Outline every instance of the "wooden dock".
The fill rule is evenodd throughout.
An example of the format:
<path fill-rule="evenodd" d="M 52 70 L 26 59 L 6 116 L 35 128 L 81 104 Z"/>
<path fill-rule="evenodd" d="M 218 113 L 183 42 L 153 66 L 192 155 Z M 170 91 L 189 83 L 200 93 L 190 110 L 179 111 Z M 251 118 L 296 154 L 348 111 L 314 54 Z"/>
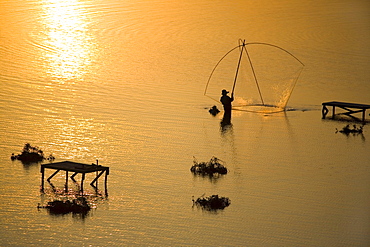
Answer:
<path fill-rule="evenodd" d="M 68 161 L 59 162 L 46 164 L 41 165 L 41 171 L 42 176 L 41 181 L 41 191 L 44 191 L 44 185 L 45 169 L 51 169 L 56 170 L 52 175 L 47 178 L 47 181 L 51 184 L 50 180 L 61 170 L 66 172 L 65 190 L 68 191 L 68 179 L 69 179 L 68 173 L 73 171 L 73 175 L 70 178 L 75 182 L 77 181 L 73 178 L 78 174 L 81 173 L 82 177 L 80 186 L 80 190 L 83 195 L 83 186 L 86 174 L 95 172 L 96 174 L 95 178 L 91 181 L 90 185 L 97 189 L 98 180 L 105 172 L 105 192 L 106 196 L 108 195 L 107 190 L 107 178 L 109 174 L 109 167 L 102 166 L 97 164 L 93 164 L 89 165 L 87 164 L 79 163 Z"/>
<path fill-rule="evenodd" d="M 356 117 L 351 114 L 360 113 L 362 113 L 362 121 L 365 122 L 366 120 L 366 109 L 370 109 L 370 105 L 364 104 L 352 103 L 344 102 L 332 101 L 330 102 L 326 102 L 322 103 L 323 108 L 322 109 L 322 117 L 324 120 L 329 111 L 328 106 L 332 106 L 332 118 L 334 118 L 336 113 L 336 107 L 338 107 L 344 110 L 346 111 L 344 112 L 336 114 L 338 115 L 345 115 L 355 119 L 360 119 Z"/>

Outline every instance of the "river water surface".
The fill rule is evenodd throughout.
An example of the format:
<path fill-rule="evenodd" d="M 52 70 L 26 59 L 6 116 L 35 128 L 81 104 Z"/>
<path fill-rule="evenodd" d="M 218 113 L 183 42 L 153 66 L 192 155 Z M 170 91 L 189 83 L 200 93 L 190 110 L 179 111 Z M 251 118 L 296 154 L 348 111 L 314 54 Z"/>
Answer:
<path fill-rule="evenodd" d="M 370 46 L 370 5 L 368 1 L 288 1 L 213 1 L 203 0 L 191 1 L 155 0 L 145 1 L 93 0 L 0 0 L 0 206 L 0 246 L 320 246 L 370 246 L 370 130 L 366 124 L 362 135 L 345 135 L 335 131 L 349 125 L 362 123 L 321 119 L 321 102 L 334 100 L 370 104 Z M 204 96 L 204 88 L 214 66 L 226 52 L 238 45 L 238 39 L 272 44 L 282 47 L 300 59 L 305 65 L 284 112 L 272 113 L 267 112 L 233 111 L 231 126 L 220 128 L 222 112 L 214 118 L 206 110 L 214 104 L 222 110 L 222 105 Z M 109 196 L 95 196 L 93 188 L 85 184 L 85 189 L 95 207 L 85 218 L 78 215 L 50 215 L 46 209 L 37 210 L 37 205 L 63 196 L 64 172 L 54 178 L 58 191 L 54 194 L 47 182 L 45 194 L 40 193 L 40 164 L 25 165 L 18 161 L 10 161 L 10 153 L 20 153 L 25 143 L 39 146 L 47 155 L 53 154 L 57 161 L 68 160 L 90 164 L 97 159 L 101 165 L 109 166 L 108 187 Z M 195 156 L 200 161 L 206 161 L 215 156 L 226 162 L 229 174 L 214 178 L 192 176 L 189 170 Z M 230 197 L 231 205 L 223 210 L 209 212 L 193 206 L 192 199 L 204 194 Z M 274 71 L 271 66 L 260 65 L 259 72 Z M 236 63 L 225 70 L 235 72 Z M 257 58 L 263 54 L 252 54 Z"/>

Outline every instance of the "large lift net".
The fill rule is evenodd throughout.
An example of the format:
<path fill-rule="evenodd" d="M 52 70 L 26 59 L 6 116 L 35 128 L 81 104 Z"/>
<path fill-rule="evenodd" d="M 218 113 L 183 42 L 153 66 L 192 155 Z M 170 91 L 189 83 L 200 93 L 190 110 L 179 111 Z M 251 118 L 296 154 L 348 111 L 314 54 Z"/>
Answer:
<path fill-rule="evenodd" d="M 291 53 L 280 47 L 272 44 L 255 42 L 251 43 L 247 43 L 243 40 L 239 40 L 239 45 L 227 52 L 218 62 L 215 66 L 210 75 L 205 88 L 204 95 L 219 103 L 222 89 L 229 91 L 234 94 L 233 110 L 240 110 L 258 112 L 275 112 L 284 111 L 294 88 L 304 67 L 303 63 Z"/>

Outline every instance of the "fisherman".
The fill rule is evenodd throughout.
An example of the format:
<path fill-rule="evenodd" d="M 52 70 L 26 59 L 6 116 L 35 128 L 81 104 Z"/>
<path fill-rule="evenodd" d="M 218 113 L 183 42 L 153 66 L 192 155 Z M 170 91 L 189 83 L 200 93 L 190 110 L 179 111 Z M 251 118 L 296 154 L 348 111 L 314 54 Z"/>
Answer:
<path fill-rule="evenodd" d="M 231 103 L 234 99 L 233 93 L 231 94 L 231 98 L 226 94 L 230 93 L 226 90 L 224 88 L 222 91 L 222 95 L 220 99 L 220 101 L 223 105 L 224 109 L 224 114 L 223 119 L 221 123 L 223 125 L 227 125 L 231 123 L 231 113 L 232 107 Z"/>
<path fill-rule="evenodd" d="M 226 90 L 224 88 L 222 91 L 222 95 L 220 99 L 220 101 L 223 105 L 224 109 L 224 115 L 227 114 L 231 116 L 231 111 L 232 107 L 231 103 L 234 99 L 233 94 L 232 92 L 231 98 L 226 94 L 230 93 Z"/>

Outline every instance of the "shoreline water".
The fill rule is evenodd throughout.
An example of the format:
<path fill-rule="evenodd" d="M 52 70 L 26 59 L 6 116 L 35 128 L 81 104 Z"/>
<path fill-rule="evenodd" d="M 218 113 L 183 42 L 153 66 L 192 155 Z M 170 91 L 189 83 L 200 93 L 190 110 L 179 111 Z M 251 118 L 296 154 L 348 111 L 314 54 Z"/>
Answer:
<path fill-rule="evenodd" d="M 99 4 L 89 0 L 60 2 L 30 0 L 0 1 L 2 17 L 0 43 L 0 175 L 0 208 L 0 242 L 2 246 L 55 245 L 79 246 L 83 245 L 174 246 L 327 246 L 344 245 L 367 246 L 369 242 L 370 168 L 368 122 L 360 135 L 345 135 L 336 131 L 353 122 L 322 119 L 321 103 L 332 100 L 369 104 L 370 86 L 368 68 L 370 59 L 367 1 L 304 2 L 281 1 L 217 3 L 213 1 L 183 2 L 165 0 L 131 3 L 109 1 Z M 212 68 L 224 53 L 236 44 L 241 37 L 251 42 L 273 43 L 285 48 L 301 59 L 306 65 L 289 100 L 286 111 L 275 113 L 259 113 L 233 110 L 230 127 L 221 128 L 222 111 L 214 118 L 206 109 L 215 104 L 222 110 L 222 105 L 204 96 L 204 88 Z M 99 164 L 110 167 L 107 198 L 95 197 L 93 188 L 86 183 L 84 188 L 94 206 L 85 218 L 73 214 L 51 215 L 46 210 L 37 210 L 37 205 L 63 196 L 65 172 L 55 176 L 56 195 L 47 183 L 46 194 L 40 194 L 41 174 L 39 165 L 26 165 L 10 159 L 11 154 L 20 152 L 25 143 L 38 146 L 48 155 L 53 154 L 55 162 L 67 160 L 90 164 L 99 160 Z M 211 178 L 192 175 L 190 171 L 194 156 L 201 162 L 215 156 L 225 162 L 229 170 L 226 175 Z M 230 198 L 231 204 L 223 210 L 208 212 L 193 207 L 192 198 L 203 196 L 217 195 Z M 220 83 L 233 83 L 236 61 L 230 69 L 231 77 L 221 74 Z M 271 71 L 270 63 L 263 73 Z"/>

